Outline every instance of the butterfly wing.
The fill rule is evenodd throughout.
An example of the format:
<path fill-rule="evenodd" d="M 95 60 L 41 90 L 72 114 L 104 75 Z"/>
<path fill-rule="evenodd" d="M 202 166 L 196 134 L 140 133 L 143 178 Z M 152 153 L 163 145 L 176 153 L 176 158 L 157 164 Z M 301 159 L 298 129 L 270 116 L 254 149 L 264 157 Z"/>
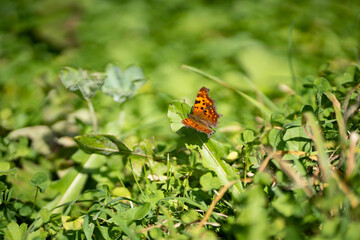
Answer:
<path fill-rule="evenodd" d="M 214 104 L 214 102 L 209 96 L 209 89 L 202 87 L 199 91 L 195 100 L 192 110 L 192 114 L 194 115 L 198 115 L 198 116 L 202 114 L 206 107 L 215 105 Z"/>
<path fill-rule="evenodd" d="M 188 118 L 185 118 L 182 122 L 186 127 L 190 127 L 200 132 L 204 132 L 209 136 L 215 132 L 209 127 L 217 127 L 218 122 L 218 118 L 223 115 L 217 113 L 214 104 L 214 100 L 211 99 L 209 95 L 209 89 L 202 87 L 199 91 L 195 100 L 195 102 L 192 108 L 192 114 L 188 114 Z"/>
<path fill-rule="evenodd" d="M 216 108 L 214 104 L 215 101 L 210 98 L 209 93 L 209 89 L 202 87 L 199 91 L 195 100 L 194 107 L 193 105 L 192 111 L 192 115 L 199 119 L 205 124 L 212 127 L 217 127 L 218 122 L 218 118 L 222 116 L 223 115 L 216 113 Z"/>
<path fill-rule="evenodd" d="M 202 113 L 199 117 L 199 118 L 209 126 L 212 127 L 217 127 L 219 117 L 223 116 L 222 115 L 216 112 L 216 110 L 215 106 L 209 106 L 205 108 Z"/>
<path fill-rule="evenodd" d="M 209 138 L 214 132 L 214 131 L 207 126 L 190 118 L 185 118 L 182 122 L 186 127 L 190 127 L 200 132 L 203 132 L 207 134 Z"/>

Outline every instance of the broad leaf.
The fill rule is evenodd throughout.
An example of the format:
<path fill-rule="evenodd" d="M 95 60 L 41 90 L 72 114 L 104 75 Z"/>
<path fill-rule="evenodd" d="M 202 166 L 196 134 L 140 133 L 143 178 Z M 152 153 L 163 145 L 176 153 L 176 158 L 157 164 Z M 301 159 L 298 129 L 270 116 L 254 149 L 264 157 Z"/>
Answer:
<path fill-rule="evenodd" d="M 46 188 L 50 185 L 50 181 L 48 177 L 45 173 L 41 172 L 39 172 L 35 174 L 30 182 L 31 185 L 35 187 L 39 188 L 40 192 L 43 193 L 45 192 Z"/>
<path fill-rule="evenodd" d="M 191 109 L 191 106 L 185 102 L 176 100 L 170 103 L 168 111 L 168 117 L 170 121 L 170 124 L 172 131 L 177 132 L 185 125 L 182 124 L 182 120 L 187 117 L 187 113 L 190 113 Z"/>
<path fill-rule="evenodd" d="M 88 100 L 95 96 L 96 92 L 100 89 L 104 82 L 106 75 L 102 73 L 97 73 L 89 74 L 88 72 L 81 69 L 77 70 L 69 67 L 65 67 L 60 73 L 60 78 L 65 87 L 70 91 L 75 93 L 86 100 Z"/>
<path fill-rule="evenodd" d="M 145 84 L 146 80 L 145 76 L 141 68 L 137 66 L 132 65 L 123 71 L 119 66 L 109 65 L 106 70 L 107 77 L 103 86 L 102 91 L 106 94 L 112 96 L 115 101 L 120 103 L 124 102 L 130 98 Z"/>
<path fill-rule="evenodd" d="M 95 153 L 104 155 L 121 154 L 127 154 L 131 153 L 131 150 L 122 142 L 114 136 L 113 135 L 97 134 L 90 134 L 86 135 L 76 136 L 74 139 L 78 144 L 82 150 L 88 153 Z"/>

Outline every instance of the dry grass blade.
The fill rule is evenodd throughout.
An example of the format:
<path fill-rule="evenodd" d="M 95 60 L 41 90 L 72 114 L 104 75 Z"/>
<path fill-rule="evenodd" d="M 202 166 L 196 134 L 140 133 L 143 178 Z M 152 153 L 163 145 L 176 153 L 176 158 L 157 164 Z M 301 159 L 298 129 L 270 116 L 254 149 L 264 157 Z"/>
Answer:
<path fill-rule="evenodd" d="M 318 158 L 319 166 L 321 170 L 323 180 L 326 182 L 330 176 L 330 174 L 329 159 L 325 149 L 325 143 L 319 126 L 313 114 L 309 112 L 305 113 L 304 114 L 304 115 L 311 129 L 312 134 L 312 138 L 315 144 L 316 149 L 318 153 Z"/>
<path fill-rule="evenodd" d="M 216 197 L 215 197 L 206 213 L 203 219 L 202 219 L 197 227 L 197 229 L 199 229 L 203 227 L 211 215 L 218 201 L 220 201 L 220 200 L 229 188 L 233 185 L 239 181 L 235 180 L 230 182 L 227 185 L 223 186 Z"/>
<path fill-rule="evenodd" d="M 345 123 L 344 119 L 341 112 L 341 107 L 340 103 L 337 99 L 333 93 L 329 92 L 325 92 L 325 94 L 332 103 L 335 111 L 336 118 L 339 129 L 340 138 L 340 142 L 341 146 L 343 149 L 347 147 L 345 145 L 347 137 Z"/>
<path fill-rule="evenodd" d="M 350 135 L 350 143 L 348 151 L 347 160 L 346 177 L 349 178 L 351 178 L 350 177 L 354 171 L 355 165 L 356 147 L 359 140 L 359 136 L 357 133 L 353 132 Z"/>

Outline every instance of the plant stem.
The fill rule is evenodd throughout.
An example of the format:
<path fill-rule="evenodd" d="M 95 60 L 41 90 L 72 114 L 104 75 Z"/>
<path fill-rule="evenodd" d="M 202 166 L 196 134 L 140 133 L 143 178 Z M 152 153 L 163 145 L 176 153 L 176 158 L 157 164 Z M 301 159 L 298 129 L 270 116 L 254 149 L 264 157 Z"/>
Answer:
<path fill-rule="evenodd" d="M 90 113 L 90 115 L 93 127 L 93 132 L 97 132 L 98 125 L 97 120 L 95 113 L 95 112 L 94 108 L 90 99 L 86 99 Z"/>
<path fill-rule="evenodd" d="M 31 216 L 34 210 L 35 206 L 35 202 L 36 202 L 39 189 L 37 186 L 36 189 L 35 197 L 31 212 L 30 216 Z"/>
<path fill-rule="evenodd" d="M 213 81 L 225 87 L 246 99 L 249 102 L 259 109 L 259 110 L 263 112 L 267 118 L 270 118 L 271 114 L 271 111 L 267 107 L 263 105 L 259 102 L 243 92 L 237 89 L 220 79 L 214 76 L 208 74 L 196 68 L 189 66 L 185 65 L 182 65 L 182 68 L 189 70 L 205 77 L 208 79 Z"/>

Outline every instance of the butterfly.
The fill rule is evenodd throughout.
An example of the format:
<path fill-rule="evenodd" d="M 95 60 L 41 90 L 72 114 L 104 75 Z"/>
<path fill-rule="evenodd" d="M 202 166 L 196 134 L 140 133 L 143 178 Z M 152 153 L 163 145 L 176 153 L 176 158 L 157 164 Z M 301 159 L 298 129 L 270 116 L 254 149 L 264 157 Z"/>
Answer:
<path fill-rule="evenodd" d="M 219 117 L 223 116 L 217 112 L 214 103 L 215 101 L 210 98 L 209 94 L 209 89 L 202 87 L 199 91 L 195 100 L 195 102 L 192 108 L 191 114 L 187 114 L 188 117 L 182 120 L 182 122 L 186 127 L 190 127 L 200 132 L 206 133 L 209 138 L 214 132 L 210 127 L 217 127 Z"/>

